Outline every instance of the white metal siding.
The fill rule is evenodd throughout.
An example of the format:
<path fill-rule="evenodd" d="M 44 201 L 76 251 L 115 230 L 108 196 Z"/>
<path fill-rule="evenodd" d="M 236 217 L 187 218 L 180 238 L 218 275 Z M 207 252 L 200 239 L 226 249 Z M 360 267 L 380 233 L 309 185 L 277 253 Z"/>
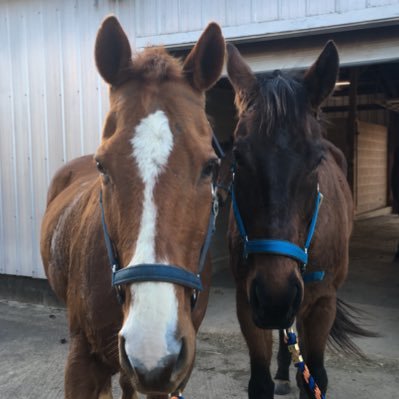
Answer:
<path fill-rule="evenodd" d="M 134 23 L 132 8 L 134 2 L 94 1 L 4 1 L 0 3 L 0 114 L 0 273 L 39 277 L 44 277 L 39 251 L 40 224 L 45 207 L 47 188 L 54 173 L 65 162 L 83 154 L 94 152 L 98 145 L 104 116 L 108 107 L 107 87 L 98 76 L 94 63 L 94 43 L 97 30 L 104 17 L 111 12 L 117 14 L 131 36 Z"/>
<path fill-rule="evenodd" d="M 94 151 L 98 144 L 104 117 L 108 107 L 107 89 L 95 70 L 93 54 L 95 37 L 99 24 L 108 13 L 117 14 L 134 47 L 144 46 L 147 42 L 179 46 L 193 43 L 210 20 L 215 20 L 222 25 L 225 36 L 229 39 L 246 39 L 283 35 L 299 35 L 309 30 L 316 31 L 326 29 L 338 30 L 366 22 L 379 23 L 397 20 L 399 16 L 399 0 L 325 0 L 278 0 L 272 1 L 256 0 L 72 0 L 0 0 L 0 264 L 0 273 L 40 277 L 44 277 L 39 254 L 39 231 L 46 200 L 47 187 L 52 176 L 63 163 L 77 156 Z M 254 57 L 254 70 L 265 69 L 265 61 Z M 313 60 L 316 49 L 299 60 L 299 64 Z M 284 60 L 275 52 L 273 56 L 281 69 Z"/>
<path fill-rule="evenodd" d="M 258 0 L 182 0 L 178 1 L 146 0 L 138 0 L 136 4 L 138 28 L 136 42 L 139 47 L 149 44 L 161 44 L 174 47 L 193 43 L 197 38 L 200 31 L 211 21 L 216 21 L 222 26 L 225 37 L 231 40 L 241 41 L 278 36 L 284 36 L 300 35 L 309 31 L 315 32 L 344 30 L 358 26 L 382 24 L 387 21 L 399 21 L 399 0 L 276 0 L 272 1 Z"/>

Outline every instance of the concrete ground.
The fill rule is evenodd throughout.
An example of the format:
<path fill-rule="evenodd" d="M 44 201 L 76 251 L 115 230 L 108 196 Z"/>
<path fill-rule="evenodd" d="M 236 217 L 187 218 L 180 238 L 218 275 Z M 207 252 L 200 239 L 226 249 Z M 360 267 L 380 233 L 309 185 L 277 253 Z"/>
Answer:
<path fill-rule="evenodd" d="M 364 339 L 356 341 L 370 360 L 359 360 L 327 351 L 326 362 L 330 382 L 328 397 L 338 399 L 399 398 L 399 263 L 393 263 L 392 259 L 399 236 L 399 217 L 390 215 L 371 219 L 357 221 L 351 245 L 350 275 L 340 294 L 342 298 L 367 312 L 366 326 L 381 334 L 381 338 Z M 66 318 L 64 309 L 4 301 L 0 302 L 0 399 L 55 399 L 63 397 L 63 370 L 68 348 Z M 207 315 L 199 333 L 196 365 L 184 396 L 189 399 L 210 398 L 246 398 L 246 389 L 249 376 L 248 358 L 245 344 L 241 336 L 235 315 L 234 287 L 228 269 L 220 269 L 215 276 Z M 294 386 L 292 394 L 285 397 L 290 399 L 299 397 Z M 115 398 L 118 394 L 118 388 L 115 383 Z"/>

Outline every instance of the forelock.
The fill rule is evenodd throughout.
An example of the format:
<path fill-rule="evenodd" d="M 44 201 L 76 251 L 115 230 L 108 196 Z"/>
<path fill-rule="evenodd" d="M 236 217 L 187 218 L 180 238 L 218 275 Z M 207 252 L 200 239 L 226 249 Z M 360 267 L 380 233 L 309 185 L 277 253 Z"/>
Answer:
<path fill-rule="evenodd" d="M 307 108 L 307 101 L 306 92 L 303 83 L 298 79 L 280 71 L 276 71 L 271 74 L 262 75 L 258 77 L 259 87 L 259 93 L 258 98 L 254 101 L 254 105 L 261 119 L 258 126 L 264 131 L 270 132 L 277 128 L 285 128 L 293 124 L 298 125 L 306 122 Z"/>
<path fill-rule="evenodd" d="M 178 80 L 183 78 L 182 63 L 179 59 L 175 58 L 168 54 L 166 50 L 162 47 L 149 47 L 134 56 L 133 61 L 133 75 L 142 79 L 150 81 L 162 82 L 168 80 Z"/>

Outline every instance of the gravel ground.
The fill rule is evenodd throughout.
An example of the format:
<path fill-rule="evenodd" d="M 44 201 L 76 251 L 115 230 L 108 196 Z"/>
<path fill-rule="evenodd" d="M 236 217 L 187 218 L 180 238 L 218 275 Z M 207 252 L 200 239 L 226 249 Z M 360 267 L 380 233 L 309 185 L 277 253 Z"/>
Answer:
<path fill-rule="evenodd" d="M 326 365 L 329 375 L 329 398 L 344 399 L 399 398 L 399 311 L 399 263 L 391 263 L 399 232 L 399 218 L 394 216 L 384 216 L 357 222 L 351 245 L 351 269 L 347 284 L 340 294 L 342 298 L 366 311 L 368 315 L 367 326 L 381 334 L 382 338 L 364 339 L 357 341 L 370 360 L 350 358 L 328 351 L 326 355 Z M 68 348 L 68 339 L 65 310 L 15 302 L 0 301 L 0 399 L 54 399 L 63 398 L 63 370 Z M 187 399 L 211 398 L 246 398 L 246 391 L 249 375 L 248 355 L 236 321 L 233 284 L 228 270 L 220 270 L 215 277 L 207 314 L 198 336 L 198 343 L 196 365 L 185 393 Z M 293 386 L 293 392 L 285 398 L 298 398 L 297 389 Z M 118 387 L 114 383 L 114 397 L 118 397 Z"/>

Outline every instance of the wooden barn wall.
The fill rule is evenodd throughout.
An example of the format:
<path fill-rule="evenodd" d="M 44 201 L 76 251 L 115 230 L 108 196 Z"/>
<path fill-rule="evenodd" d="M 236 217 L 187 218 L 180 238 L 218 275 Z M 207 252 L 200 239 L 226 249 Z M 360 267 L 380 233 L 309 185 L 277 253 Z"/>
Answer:
<path fill-rule="evenodd" d="M 376 106 L 374 110 L 361 110 L 357 111 L 358 120 L 359 119 L 363 121 L 387 126 L 389 122 L 389 113 L 385 108 L 380 108 Z M 385 98 L 382 93 L 377 93 L 370 95 L 357 95 L 357 105 L 361 108 L 362 105 L 376 105 L 380 103 L 384 102 Z M 336 107 L 349 107 L 349 96 L 332 96 L 326 101 L 324 105 L 331 108 Z M 328 118 L 345 118 L 349 115 L 347 111 L 343 111 L 339 112 L 328 112 Z"/>
<path fill-rule="evenodd" d="M 388 180 L 388 143 L 387 128 L 384 126 L 358 121 L 357 158 L 357 196 L 356 213 L 359 214 L 387 206 Z"/>
<path fill-rule="evenodd" d="M 339 29 L 369 21 L 391 21 L 399 17 L 398 0 L 279 0 L 273 1 L 211 0 L 0 0 L 0 239 L 0 273 L 44 278 L 39 253 L 40 224 L 45 207 L 47 187 L 56 169 L 74 157 L 94 151 L 98 145 L 103 120 L 108 107 L 107 89 L 95 70 L 93 55 L 95 37 L 99 24 L 107 14 L 113 13 L 117 15 L 131 39 L 132 46 L 138 48 L 149 42 L 159 42 L 173 46 L 186 45 L 195 41 L 203 27 L 212 19 L 221 23 L 226 37 L 251 39 L 267 35 L 280 35 L 309 30 Z"/>
<path fill-rule="evenodd" d="M 355 213 L 358 214 L 385 207 L 388 203 L 388 141 L 387 126 L 368 122 L 359 119 L 357 122 L 358 133 L 357 138 L 357 146 L 353 155 L 355 162 L 355 180 L 354 185 Z M 348 156 L 348 149 L 346 140 L 347 122 L 347 117 L 330 118 L 326 136 Z"/>

